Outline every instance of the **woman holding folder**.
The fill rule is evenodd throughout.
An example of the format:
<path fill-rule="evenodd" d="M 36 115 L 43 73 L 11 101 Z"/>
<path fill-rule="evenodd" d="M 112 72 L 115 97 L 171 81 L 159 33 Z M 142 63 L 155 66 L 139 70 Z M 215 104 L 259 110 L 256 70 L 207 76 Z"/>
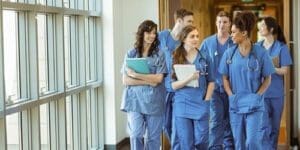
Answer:
<path fill-rule="evenodd" d="M 122 70 L 123 78 L 123 83 L 125 86 L 122 99 L 121 110 L 127 112 L 128 120 L 128 130 L 130 137 L 131 150 L 151 149 L 156 150 L 160 150 L 160 135 L 162 131 L 163 113 L 165 93 L 166 93 L 163 83 L 164 74 L 167 73 L 164 54 L 158 49 L 159 42 L 157 36 L 157 25 L 153 21 L 147 20 L 139 25 L 136 35 L 136 41 L 133 49 L 126 54 Z M 129 68 L 126 62 L 127 58 L 146 58 L 149 72 L 148 74 L 137 73 L 133 68 Z"/>
<path fill-rule="evenodd" d="M 208 149 L 208 138 L 209 116 L 209 101 L 211 98 L 214 88 L 214 81 L 213 66 L 209 58 L 206 53 L 198 51 L 197 47 L 199 46 L 199 34 L 197 30 L 194 26 L 186 26 L 182 31 L 179 37 L 180 41 L 180 45 L 176 49 L 173 54 L 173 69 L 174 69 L 172 77 L 173 81 L 172 83 L 172 87 L 175 91 L 174 100 L 173 110 L 175 118 L 175 125 L 176 133 L 178 133 L 180 145 L 181 150 L 204 149 Z M 196 67 L 194 72 L 187 73 L 186 77 L 180 80 L 176 74 L 178 70 L 178 64 L 193 65 Z M 189 82 L 196 80 L 198 84 L 193 86 L 190 86 Z M 181 67 L 181 72 L 184 71 L 185 67 Z"/>

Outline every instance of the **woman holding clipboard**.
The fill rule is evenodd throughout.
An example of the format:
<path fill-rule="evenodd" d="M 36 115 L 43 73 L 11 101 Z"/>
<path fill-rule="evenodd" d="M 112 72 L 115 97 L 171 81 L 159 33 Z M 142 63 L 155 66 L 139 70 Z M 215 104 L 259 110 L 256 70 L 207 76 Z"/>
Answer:
<path fill-rule="evenodd" d="M 214 88 L 214 81 L 213 66 L 208 56 L 203 52 L 198 50 L 197 48 L 199 45 L 199 34 L 197 29 L 193 26 L 186 26 L 182 31 L 179 37 L 180 44 L 175 50 L 173 54 L 173 69 L 177 70 L 176 67 L 178 64 L 195 65 L 195 71 L 187 75 L 186 78 L 180 80 L 174 71 L 172 77 L 173 81 L 172 83 L 172 87 L 175 91 L 174 99 L 173 112 L 175 119 L 175 128 L 179 138 L 180 146 L 181 150 L 204 149 L 208 149 L 208 138 L 209 116 L 209 101 L 211 98 Z M 196 80 L 198 81 L 198 86 L 188 86 L 191 81 Z"/>
<path fill-rule="evenodd" d="M 128 130 L 130 137 L 130 145 L 132 150 L 138 150 L 147 149 L 159 150 L 161 145 L 160 140 L 160 136 L 162 129 L 164 101 L 166 92 L 163 83 L 164 74 L 166 74 L 167 70 L 163 53 L 158 49 L 159 42 L 157 36 L 157 25 L 153 21 L 147 20 L 139 25 L 136 35 L 136 41 L 133 49 L 128 52 L 125 57 L 122 69 L 124 89 L 121 107 L 121 110 L 127 112 L 128 122 Z M 139 73 L 134 70 L 129 68 L 125 61 L 129 58 L 144 58 L 148 61 L 149 73 L 147 74 Z"/>

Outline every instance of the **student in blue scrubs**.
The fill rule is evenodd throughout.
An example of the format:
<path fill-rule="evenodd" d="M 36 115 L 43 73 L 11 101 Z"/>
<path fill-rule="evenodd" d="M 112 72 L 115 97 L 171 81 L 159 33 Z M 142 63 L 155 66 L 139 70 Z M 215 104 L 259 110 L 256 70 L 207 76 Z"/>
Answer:
<path fill-rule="evenodd" d="M 181 42 L 179 46 L 175 50 L 173 54 L 173 65 L 178 64 L 194 64 L 197 71 L 189 75 L 183 80 L 177 80 L 176 74 L 173 70 L 172 79 L 172 87 L 175 91 L 173 109 L 173 113 L 175 120 L 175 128 L 178 135 L 181 150 L 204 150 L 208 149 L 209 108 L 209 101 L 213 93 L 214 85 L 214 81 L 213 66 L 210 57 L 208 57 L 206 53 L 202 52 L 197 49 L 199 42 L 199 34 L 197 29 L 193 26 L 186 26 L 181 32 L 179 38 Z M 186 85 L 193 80 L 198 80 L 199 87 L 190 87 Z"/>
<path fill-rule="evenodd" d="M 292 63 L 292 61 L 286 42 L 284 35 L 280 27 L 275 19 L 271 17 L 264 17 L 260 23 L 259 30 L 260 35 L 265 39 L 257 43 L 257 44 L 264 47 L 268 52 L 272 59 L 275 67 L 276 72 L 272 74 L 271 84 L 265 94 L 265 100 L 267 104 L 268 111 L 270 119 L 270 124 L 271 131 L 270 136 L 272 144 L 272 149 L 277 149 L 277 146 L 280 126 L 281 116 L 283 110 L 284 104 L 284 75 L 287 74 L 288 68 Z"/>
<path fill-rule="evenodd" d="M 209 136 L 209 150 L 229 150 L 234 148 L 233 138 L 230 126 L 229 119 L 229 109 L 228 111 L 229 104 L 228 97 L 225 91 L 223 86 L 222 75 L 218 71 L 219 64 L 224 53 L 228 49 L 234 45 L 230 37 L 230 33 L 231 22 L 229 13 L 224 11 L 220 11 L 217 15 L 216 20 L 217 33 L 204 39 L 200 47 L 200 51 L 208 51 L 209 55 L 212 59 L 213 64 L 215 69 L 214 71 L 216 79 L 215 82 L 215 87 L 213 97 L 210 103 L 210 113 Z"/>
<path fill-rule="evenodd" d="M 166 108 L 164 120 L 164 130 L 166 135 L 169 139 L 171 146 L 172 150 L 180 150 L 179 143 L 176 133 L 175 131 L 174 133 L 174 120 L 172 116 L 172 105 L 173 101 L 174 91 L 171 86 L 171 80 L 172 54 L 173 52 L 180 42 L 179 41 L 179 35 L 183 28 L 188 25 L 192 25 L 193 23 L 193 13 L 185 9 L 180 9 L 175 12 L 174 16 L 175 20 L 175 24 L 172 30 L 167 29 L 160 32 L 159 31 L 159 35 L 160 45 L 159 46 L 161 51 L 164 52 L 168 71 L 168 73 L 165 78 L 165 85 L 167 92 L 166 101 L 165 99 L 166 104 Z"/>
<path fill-rule="evenodd" d="M 271 82 L 271 76 L 275 71 L 271 58 L 265 49 L 260 46 L 252 44 L 250 38 L 252 30 L 255 24 L 255 15 L 251 12 L 242 12 L 237 14 L 232 23 L 232 40 L 236 45 L 225 51 L 219 67 L 219 71 L 223 76 L 223 80 L 224 88 L 229 97 L 230 123 L 234 139 L 235 149 L 242 150 L 261 150 L 270 149 L 270 145 L 268 133 L 269 133 L 267 121 L 268 116 L 265 107 L 264 94 Z"/>
<path fill-rule="evenodd" d="M 158 45 L 159 43 L 157 35 L 157 25 L 153 22 L 149 20 L 146 20 L 139 25 L 136 37 L 136 41 L 133 49 L 128 52 L 125 58 L 122 70 L 123 78 L 123 83 L 125 86 L 122 99 L 121 110 L 127 112 L 128 120 L 128 130 L 130 137 L 130 145 L 132 150 L 143 150 L 141 149 L 150 150 L 159 150 L 161 145 L 160 140 L 160 135 L 162 131 L 163 116 L 164 110 L 165 89 L 163 82 L 164 75 L 167 71 L 164 54 L 159 50 Z M 142 57 L 148 59 L 148 65 L 150 70 L 150 74 L 140 74 L 131 69 L 126 66 L 126 58 L 140 58 Z"/>

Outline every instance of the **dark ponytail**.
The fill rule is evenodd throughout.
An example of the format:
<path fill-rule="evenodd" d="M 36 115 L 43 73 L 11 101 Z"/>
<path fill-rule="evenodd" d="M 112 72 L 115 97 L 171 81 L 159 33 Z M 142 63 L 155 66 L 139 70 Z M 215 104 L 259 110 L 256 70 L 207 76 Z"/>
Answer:
<path fill-rule="evenodd" d="M 286 44 L 286 40 L 282 30 L 278 23 L 277 23 L 276 19 L 275 19 L 272 17 L 266 17 L 262 19 L 262 21 L 263 19 L 265 23 L 269 32 L 272 32 L 272 36 L 273 35 L 277 36 L 277 40 L 281 42 Z M 273 31 L 270 30 L 273 28 Z"/>
<path fill-rule="evenodd" d="M 283 43 L 286 44 L 286 40 L 283 32 L 280 26 L 278 24 L 278 28 L 277 33 L 278 31 L 277 36 L 277 40 L 278 40 Z"/>

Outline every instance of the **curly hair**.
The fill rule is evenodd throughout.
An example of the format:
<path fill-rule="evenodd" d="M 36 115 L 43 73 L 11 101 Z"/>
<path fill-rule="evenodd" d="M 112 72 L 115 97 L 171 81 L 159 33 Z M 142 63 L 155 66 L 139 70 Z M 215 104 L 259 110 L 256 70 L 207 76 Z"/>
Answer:
<path fill-rule="evenodd" d="M 251 32 L 254 27 L 254 26 L 256 22 L 256 17 L 252 12 L 248 11 L 246 11 L 238 13 L 234 19 L 232 24 L 236 26 L 240 31 L 247 31 L 248 35 L 249 38 L 251 36 Z"/>
<path fill-rule="evenodd" d="M 144 33 L 147 32 L 152 32 L 150 31 L 155 30 L 156 35 L 155 39 L 151 45 L 149 51 L 148 56 L 150 56 L 154 54 L 156 52 L 158 52 L 159 41 L 158 39 L 157 28 L 157 24 L 150 20 L 145 20 L 139 25 L 138 30 L 136 34 L 136 41 L 134 45 L 134 47 L 137 51 L 137 55 L 138 57 L 142 57 L 143 51 Z"/>
<path fill-rule="evenodd" d="M 176 64 L 183 64 L 187 62 L 187 60 L 185 56 L 187 55 L 187 53 L 184 48 L 184 44 L 186 43 L 183 42 L 187 37 L 189 33 L 195 30 L 197 30 L 197 28 L 195 26 L 189 25 L 185 27 L 184 27 L 180 33 L 179 36 L 180 45 L 177 47 L 173 53 L 173 65 Z M 172 73 L 172 78 L 175 79 L 176 79 L 176 77 L 175 73 Z"/>

